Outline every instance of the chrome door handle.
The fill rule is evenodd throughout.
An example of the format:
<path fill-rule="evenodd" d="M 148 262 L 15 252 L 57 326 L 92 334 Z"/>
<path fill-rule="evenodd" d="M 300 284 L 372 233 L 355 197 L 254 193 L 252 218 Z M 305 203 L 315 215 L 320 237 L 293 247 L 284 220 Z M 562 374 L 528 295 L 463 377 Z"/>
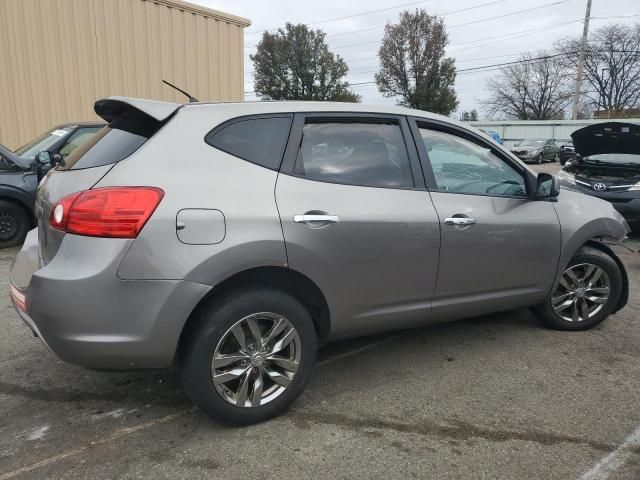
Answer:
<path fill-rule="evenodd" d="M 449 218 L 445 218 L 445 224 L 448 225 L 469 225 L 476 224 L 476 219 L 471 218 L 467 217 L 447 217 Z"/>
<path fill-rule="evenodd" d="M 339 217 L 335 215 L 307 214 L 301 215 L 294 215 L 294 223 L 311 223 L 315 222 L 328 223 L 339 223 Z"/>

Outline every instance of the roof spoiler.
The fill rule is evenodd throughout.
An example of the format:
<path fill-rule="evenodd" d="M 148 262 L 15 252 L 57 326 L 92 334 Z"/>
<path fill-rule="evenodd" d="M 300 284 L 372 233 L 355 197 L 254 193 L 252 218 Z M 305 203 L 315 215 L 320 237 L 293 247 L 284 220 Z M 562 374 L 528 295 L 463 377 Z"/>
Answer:
<path fill-rule="evenodd" d="M 633 154 L 640 155 L 640 124 L 627 122 L 605 122 L 591 125 L 574 131 L 571 135 L 576 153 L 583 157 L 600 154 Z"/>
<path fill-rule="evenodd" d="M 111 128 L 116 128 L 147 137 L 151 136 L 183 105 L 175 103 L 149 100 L 124 97 L 109 97 L 95 102 L 94 109 L 97 115 L 104 119 L 108 123 Z"/>

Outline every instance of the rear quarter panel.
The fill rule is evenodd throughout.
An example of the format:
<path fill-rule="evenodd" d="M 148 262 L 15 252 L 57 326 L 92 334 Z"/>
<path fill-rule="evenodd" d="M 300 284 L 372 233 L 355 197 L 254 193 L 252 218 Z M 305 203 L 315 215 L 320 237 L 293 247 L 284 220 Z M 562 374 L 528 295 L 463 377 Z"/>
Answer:
<path fill-rule="evenodd" d="M 184 108 L 137 152 L 113 167 L 112 171 L 99 182 L 98 187 L 125 185 L 143 185 L 161 187 L 165 193 L 164 198 L 127 253 L 118 270 L 118 276 L 123 279 L 183 279 L 208 285 L 215 285 L 237 272 L 259 266 L 286 266 L 286 255 L 282 231 L 273 191 L 278 173 L 217 150 L 204 142 L 204 136 L 216 125 L 229 118 L 241 115 L 236 104 Z M 224 241 L 208 245 L 191 245 L 180 242 L 176 229 L 176 217 L 179 211 L 186 208 L 201 209 L 216 209 L 223 213 L 225 220 Z"/>

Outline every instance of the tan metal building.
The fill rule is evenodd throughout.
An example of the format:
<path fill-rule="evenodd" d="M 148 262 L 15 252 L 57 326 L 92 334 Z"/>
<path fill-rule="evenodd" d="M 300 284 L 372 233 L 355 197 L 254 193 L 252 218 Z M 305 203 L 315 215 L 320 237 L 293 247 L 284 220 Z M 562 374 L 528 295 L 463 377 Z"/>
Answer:
<path fill-rule="evenodd" d="M 13 150 L 50 127 L 63 122 L 96 119 L 92 106 L 96 99 L 113 95 L 131 96 L 184 102 L 186 98 L 160 82 L 164 79 L 181 87 L 200 100 L 243 100 L 243 29 L 251 23 L 246 19 L 178 0 L 0 0 L 0 143 Z"/>

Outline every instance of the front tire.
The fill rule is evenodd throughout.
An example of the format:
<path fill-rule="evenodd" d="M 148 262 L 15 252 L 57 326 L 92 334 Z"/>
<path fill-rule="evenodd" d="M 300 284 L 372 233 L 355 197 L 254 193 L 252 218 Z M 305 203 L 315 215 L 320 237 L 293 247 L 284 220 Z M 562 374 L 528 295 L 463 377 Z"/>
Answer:
<path fill-rule="evenodd" d="M 532 310 L 541 322 L 550 328 L 573 331 L 589 329 L 605 320 L 615 309 L 620 299 L 623 288 L 623 276 L 617 263 L 610 255 L 592 247 L 583 247 L 576 254 L 569 263 L 562 275 L 559 283 L 555 290 L 542 304 L 535 306 Z"/>
<path fill-rule="evenodd" d="M 537 164 L 542 164 L 544 159 L 543 154 L 544 153 L 540 153 L 538 157 L 537 158 Z"/>
<path fill-rule="evenodd" d="M 317 353 L 317 336 L 314 324 L 306 308 L 290 295 L 278 290 L 257 287 L 245 290 L 231 292 L 208 302 L 195 313 L 194 323 L 185 336 L 181 357 L 180 374 L 186 393 L 197 406 L 213 419 L 229 424 L 253 424 L 272 418 L 287 409 L 302 392 L 309 378 Z"/>
<path fill-rule="evenodd" d="M 27 211 L 20 205 L 14 202 L 6 200 L 0 200 L 0 249 L 11 247 L 22 244 L 31 225 L 31 220 Z"/>

